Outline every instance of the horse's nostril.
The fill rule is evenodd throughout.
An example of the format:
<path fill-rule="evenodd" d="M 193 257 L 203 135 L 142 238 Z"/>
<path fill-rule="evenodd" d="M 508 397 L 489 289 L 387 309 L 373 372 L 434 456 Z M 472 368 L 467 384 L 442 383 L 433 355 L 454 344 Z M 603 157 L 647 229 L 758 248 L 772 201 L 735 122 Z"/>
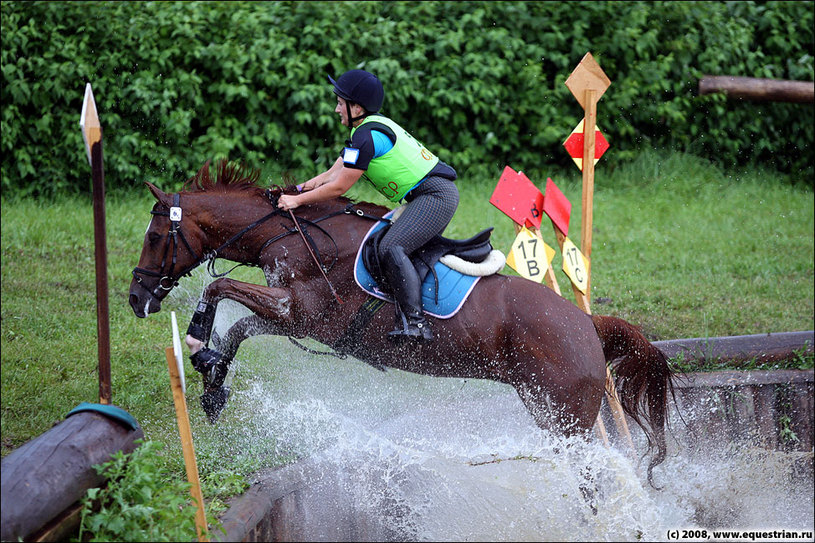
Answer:
<path fill-rule="evenodd" d="M 129 304 L 132 309 L 134 313 L 137 317 L 142 318 L 146 317 L 146 314 L 144 312 L 144 305 L 141 300 L 137 293 L 131 292 L 129 296 Z"/>

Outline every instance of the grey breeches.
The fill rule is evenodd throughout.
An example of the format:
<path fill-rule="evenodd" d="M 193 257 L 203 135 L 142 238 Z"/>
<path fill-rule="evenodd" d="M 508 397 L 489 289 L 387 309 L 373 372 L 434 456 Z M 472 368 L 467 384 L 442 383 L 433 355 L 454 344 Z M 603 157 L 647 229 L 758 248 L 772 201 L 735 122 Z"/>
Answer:
<path fill-rule="evenodd" d="M 393 247 L 400 246 L 404 249 L 405 254 L 409 255 L 437 235 L 442 233 L 451 220 L 457 208 L 459 201 L 459 193 L 454 181 L 439 177 L 432 177 L 427 179 L 409 193 L 409 201 L 401 215 L 384 236 L 379 245 L 379 255 L 386 255 Z"/>

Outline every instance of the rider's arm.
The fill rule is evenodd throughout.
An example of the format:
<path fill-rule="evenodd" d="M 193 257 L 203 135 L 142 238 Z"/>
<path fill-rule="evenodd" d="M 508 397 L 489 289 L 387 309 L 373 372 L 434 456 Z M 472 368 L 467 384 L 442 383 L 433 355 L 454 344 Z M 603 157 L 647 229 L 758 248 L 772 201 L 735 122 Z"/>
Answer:
<path fill-rule="evenodd" d="M 280 195 L 278 207 L 285 210 L 294 209 L 301 205 L 305 205 L 326 200 L 340 196 L 349 190 L 354 183 L 361 177 L 365 171 L 343 167 L 341 160 L 333 166 L 329 172 L 335 168 L 339 164 L 338 170 L 334 176 L 329 177 L 329 179 L 312 190 L 304 191 L 297 195 Z"/>
<path fill-rule="evenodd" d="M 330 168 L 324 172 L 316 176 L 300 185 L 300 191 L 309 191 L 329 182 L 337 176 L 342 166 L 342 156 L 340 156 Z"/>

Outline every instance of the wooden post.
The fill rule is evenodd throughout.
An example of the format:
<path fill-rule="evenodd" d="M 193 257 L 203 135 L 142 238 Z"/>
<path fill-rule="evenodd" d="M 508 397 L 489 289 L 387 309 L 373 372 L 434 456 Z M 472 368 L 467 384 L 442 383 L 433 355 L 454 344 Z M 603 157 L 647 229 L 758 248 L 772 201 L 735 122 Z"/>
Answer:
<path fill-rule="evenodd" d="M 586 258 L 587 268 L 587 283 L 585 295 L 586 303 L 590 302 L 591 296 L 591 258 L 592 236 L 593 200 L 594 178 L 595 146 L 595 139 L 597 92 L 593 89 L 586 89 L 585 93 L 584 108 L 585 113 L 584 122 L 584 138 L 582 178 L 583 182 L 582 189 L 582 206 L 581 251 Z"/>
<path fill-rule="evenodd" d="M 101 487 L 107 481 L 92 466 L 108 462 L 117 451 L 128 455 L 138 447 L 137 441 L 144 438 L 144 432 L 135 420 L 130 424 L 107 414 L 105 410 L 88 409 L 81 411 L 77 408 L 62 421 L 39 436 L 28 441 L 2 459 L 2 476 L 0 541 L 69 541 L 71 536 L 76 534 L 80 520 L 80 502 L 89 489 Z"/>
<path fill-rule="evenodd" d="M 93 201 L 94 219 L 95 245 L 97 316 L 97 327 L 99 390 L 100 404 L 111 404 L 112 399 L 111 380 L 109 310 L 107 266 L 105 194 L 102 143 L 101 139 L 93 145 L 92 152 Z"/>
<path fill-rule="evenodd" d="M 95 246 L 97 319 L 98 368 L 100 404 L 111 404 L 110 341 L 106 241 L 105 193 L 102 140 L 102 131 L 90 83 L 87 83 L 80 122 L 88 156 L 92 171 L 93 201 Z"/>
<path fill-rule="evenodd" d="M 558 295 L 563 296 L 561 291 L 555 275 L 554 271 L 551 266 L 548 266 L 544 279 L 548 287 L 552 289 Z"/>
<path fill-rule="evenodd" d="M 610 445 L 606 428 L 601 416 L 598 412 L 598 416 L 595 422 L 594 430 L 597 435 L 603 442 L 606 447 L 609 447 Z"/>
<path fill-rule="evenodd" d="M 631 451 L 634 451 L 634 447 L 623 409 L 619 401 L 612 375 L 608 366 L 607 367 L 606 388 L 605 386 L 607 400 L 611 409 L 619 433 L 623 436 Z M 572 287 L 576 300 L 578 306 L 587 314 L 591 315 L 590 303 L 587 296 L 585 295 L 572 282 Z M 566 236 L 557 225 L 553 223 L 555 234 L 562 254 Z M 598 414 L 597 421 L 597 430 L 607 445 L 608 439 L 604 436 L 605 430 L 600 414 Z"/>
<path fill-rule="evenodd" d="M 197 504 L 196 522 L 198 542 L 209 541 L 207 524 L 203 497 L 200 485 L 199 476 L 193 443 L 186 401 L 182 388 L 181 379 L 173 347 L 166 347 L 165 352 L 168 365 L 173 396 L 176 412 L 184 459 L 188 480 L 191 485 L 190 493 L 193 499 Z"/>
<path fill-rule="evenodd" d="M 582 189 L 582 199 L 581 252 L 585 258 L 587 269 L 587 277 L 585 294 L 572 282 L 572 286 L 577 304 L 583 311 L 590 315 L 591 257 L 593 218 L 594 165 L 596 158 L 596 127 L 597 103 L 610 85 L 610 81 L 590 53 L 586 54 L 565 83 L 584 110 L 582 162 L 581 167 L 583 184 Z M 610 369 L 607 366 L 606 395 L 618 429 L 633 451 L 633 443 L 624 413 L 620 404 Z M 562 253 L 566 236 L 555 223 L 555 233 Z M 597 427 L 602 427 L 602 419 L 598 414 Z"/>

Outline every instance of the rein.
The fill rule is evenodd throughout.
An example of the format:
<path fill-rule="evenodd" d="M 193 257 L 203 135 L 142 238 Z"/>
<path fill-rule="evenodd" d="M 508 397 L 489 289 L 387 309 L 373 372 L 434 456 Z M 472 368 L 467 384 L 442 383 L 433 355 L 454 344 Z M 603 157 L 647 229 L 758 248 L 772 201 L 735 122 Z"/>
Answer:
<path fill-rule="evenodd" d="M 343 302 L 334 288 L 327 276 L 323 266 L 316 256 L 308 240 L 307 240 L 303 231 L 300 227 L 296 217 L 291 209 L 289 209 L 289 214 L 297 230 L 304 242 L 311 256 L 321 273 L 338 303 L 342 304 Z"/>

